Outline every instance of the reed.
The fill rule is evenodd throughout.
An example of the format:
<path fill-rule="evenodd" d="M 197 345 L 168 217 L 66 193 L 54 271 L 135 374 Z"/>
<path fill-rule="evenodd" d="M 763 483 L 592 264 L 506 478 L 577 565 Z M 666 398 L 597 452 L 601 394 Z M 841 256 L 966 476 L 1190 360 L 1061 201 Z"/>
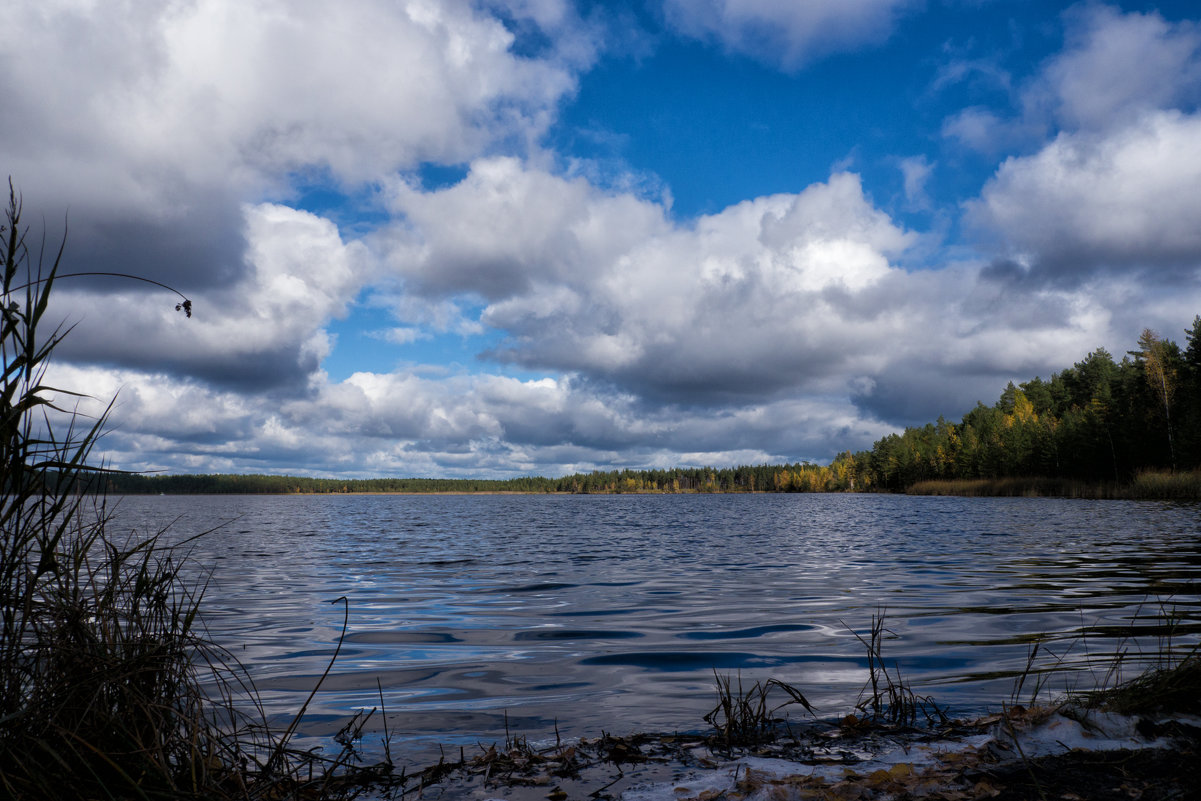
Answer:
<path fill-rule="evenodd" d="M 87 421 L 62 400 L 82 397 L 46 384 L 48 360 L 70 329 L 44 330 L 45 313 L 57 278 L 63 248 L 46 258 L 44 244 L 34 253 L 21 226 L 21 203 L 10 183 L 8 213 L 0 228 L 4 280 L 0 303 L 0 579 L 0 797 L 19 799 L 331 799 L 355 796 L 367 783 L 395 783 L 390 760 L 371 766 L 356 765 L 351 732 L 342 753 L 328 758 L 293 750 L 288 742 L 304 709 L 282 735 L 269 729 L 251 679 L 239 663 L 206 637 L 200 613 L 204 581 L 186 579 L 184 546 L 167 547 L 162 532 L 143 537 L 113 535 L 104 498 L 76 491 L 103 470 L 88 461 L 108 413 Z M 190 316 L 191 302 L 176 307 Z"/>
<path fill-rule="evenodd" d="M 1056 497 L 1094 499 L 1201 500 L 1201 470 L 1180 472 L 1162 471 L 1144 471 L 1139 473 L 1127 484 L 1082 482 L 1077 480 L 1045 477 L 1015 477 L 964 479 L 944 479 L 920 481 L 906 489 L 906 494 L 916 495 L 976 497 Z"/>
<path fill-rule="evenodd" d="M 1201 656 L 1195 648 L 1191 653 L 1170 665 L 1149 669 L 1135 677 L 1112 688 L 1083 693 L 1077 700 L 1090 707 L 1103 707 L 1122 714 L 1134 714 L 1154 712 L 1168 712 L 1195 715 L 1201 714 Z"/>
<path fill-rule="evenodd" d="M 796 687 L 771 677 L 764 682 L 756 682 L 749 688 L 744 688 L 739 674 L 736 688 L 729 675 L 721 676 L 714 670 L 717 696 L 717 704 L 703 719 L 716 729 L 724 745 L 728 747 L 753 745 L 774 740 L 783 721 L 775 715 L 783 708 L 796 704 L 812 714 L 814 710 L 806 698 Z M 787 696 L 787 700 L 775 706 L 770 706 L 768 698 L 774 689 Z"/>
<path fill-rule="evenodd" d="M 1144 471 L 1136 475 L 1129 488 L 1128 497 L 1142 499 L 1197 500 L 1201 500 L 1201 470 L 1180 472 L 1156 471 Z"/>
<path fill-rule="evenodd" d="M 1153 613 L 1135 616 L 1125 642 L 1116 650 L 1104 680 L 1094 689 L 1067 693 L 1066 703 L 1086 707 L 1103 707 L 1122 714 L 1140 714 L 1158 712 L 1201 714 L 1201 641 L 1196 640 L 1197 627 L 1176 609 L 1160 599 Z M 1130 678 L 1124 678 L 1124 669 L 1130 664 L 1137 666 L 1140 672 Z M 1149 651 L 1140 644 L 1149 637 L 1154 637 L 1155 647 Z M 1181 638 L 1194 639 L 1191 647 L 1181 647 Z"/>
<path fill-rule="evenodd" d="M 929 480 L 918 482 L 906 489 L 906 494 L 923 495 L 977 497 L 1059 497 L 1100 499 L 1122 497 L 1121 488 L 1111 484 L 1088 484 L 1077 480 L 1040 477 L 1006 477 L 1002 478 L 954 479 Z"/>
<path fill-rule="evenodd" d="M 948 722 L 946 715 L 930 696 L 918 696 L 903 678 L 899 664 L 894 662 L 891 672 L 884 659 L 882 649 L 885 632 L 885 612 L 882 608 L 872 618 L 867 638 L 844 624 L 867 650 L 868 677 L 855 708 L 873 724 L 892 726 L 912 726 L 917 724 L 920 716 L 924 717 L 927 723 Z"/>

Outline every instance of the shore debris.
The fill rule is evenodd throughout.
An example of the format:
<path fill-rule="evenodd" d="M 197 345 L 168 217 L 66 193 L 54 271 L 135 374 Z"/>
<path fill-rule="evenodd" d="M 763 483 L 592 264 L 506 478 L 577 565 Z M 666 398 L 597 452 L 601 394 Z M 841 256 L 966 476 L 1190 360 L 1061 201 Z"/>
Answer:
<path fill-rule="evenodd" d="M 868 726 L 853 715 L 834 721 L 819 720 L 792 727 L 778 742 L 729 749 L 719 739 L 698 734 L 613 736 L 557 743 L 541 748 L 513 738 L 502 747 L 492 746 L 438 777 L 437 782 L 406 790 L 405 797 L 527 801 L 591 799 L 634 801 L 752 801 L 918 799 L 949 801 L 1036 799 L 1141 799 L 1196 798 L 1201 785 L 1201 717 L 1190 715 L 1130 715 L 1068 706 L 1015 708 L 972 721 L 952 721 L 933 729 Z"/>

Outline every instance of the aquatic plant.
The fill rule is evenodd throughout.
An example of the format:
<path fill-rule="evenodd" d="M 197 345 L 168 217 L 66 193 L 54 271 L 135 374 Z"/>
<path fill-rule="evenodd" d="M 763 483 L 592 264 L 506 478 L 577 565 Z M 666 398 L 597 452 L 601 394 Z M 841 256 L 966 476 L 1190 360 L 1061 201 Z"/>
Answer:
<path fill-rule="evenodd" d="M 855 708 L 872 723 L 894 726 L 913 726 L 919 722 L 919 715 L 925 718 L 926 723 L 947 722 L 948 718 L 931 696 L 921 696 L 915 693 L 910 684 L 904 680 L 899 664 L 894 662 L 891 671 L 882 654 L 886 615 L 884 608 L 872 616 L 867 638 L 848 626 L 844 625 L 865 647 L 868 661 L 868 677 Z"/>
<path fill-rule="evenodd" d="M 798 688 L 785 682 L 772 678 L 762 682 L 756 681 L 750 688 L 744 688 L 739 674 L 736 689 L 730 675 L 720 676 L 715 669 L 714 674 L 718 704 L 704 716 L 704 720 L 716 729 L 723 744 L 728 747 L 752 745 L 774 740 L 783 721 L 775 715 L 782 709 L 792 705 L 800 705 L 811 714 L 816 711 Z M 768 697 L 772 690 L 780 690 L 788 699 L 775 706 L 769 704 Z"/>

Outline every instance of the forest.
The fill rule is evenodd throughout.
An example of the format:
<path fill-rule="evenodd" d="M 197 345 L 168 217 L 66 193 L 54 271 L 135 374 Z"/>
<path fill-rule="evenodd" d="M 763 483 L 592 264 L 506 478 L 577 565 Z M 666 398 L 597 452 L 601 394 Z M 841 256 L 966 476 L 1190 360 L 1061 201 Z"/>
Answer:
<path fill-rule="evenodd" d="M 1117 361 L 1105 349 L 1097 349 L 1075 364 L 1043 381 L 1039 376 L 1017 385 L 1009 384 L 992 407 L 979 403 L 956 424 L 944 419 L 882 438 L 871 450 L 838 458 L 851 462 L 860 487 L 900 491 L 930 480 L 1037 477 L 1095 484 L 1126 485 L 1148 472 L 1188 472 L 1201 467 L 1201 319 L 1198 315 L 1186 332 L 1186 348 L 1145 329 L 1134 348 Z"/>
<path fill-rule="evenodd" d="M 105 491 L 115 494 L 271 493 L 320 493 L 555 492 L 562 493 L 904 491 L 930 487 L 932 482 L 997 482 L 1009 479 L 1040 480 L 1047 494 L 1066 494 L 1066 486 L 1105 489 L 1091 494 L 1120 495 L 1120 489 L 1153 474 L 1188 474 L 1201 468 L 1201 319 L 1199 315 L 1185 332 L 1185 347 L 1148 329 L 1119 361 L 1101 347 L 1061 372 L 1006 386 L 993 406 L 979 403 L 957 423 L 943 419 L 884 437 L 866 451 L 841 453 L 828 467 L 807 462 L 779 465 L 596 471 L 557 478 L 530 476 L 503 480 L 418 478 L 335 479 L 273 475 L 157 475 L 109 473 L 99 477 Z"/>
<path fill-rule="evenodd" d="M 159 494 L 418 493 L 547 493 L 702 492 L 771 491 L 822 491 L 831 488 L 832 469 L 806 463 L 778 466 L 747 466 L 719 469 L 707 467 L 647 470 L 596 471 L 557 478 L 530 476 L 502 480 L 409 478 L 341 479 L 252 474 L 170 475 L 148 475 L 132 473 L 108 473 L 101 478 L 104 490 L 110 494 Z M 850 477 L 848 472 L 845 484 L 849 489 Z"/>

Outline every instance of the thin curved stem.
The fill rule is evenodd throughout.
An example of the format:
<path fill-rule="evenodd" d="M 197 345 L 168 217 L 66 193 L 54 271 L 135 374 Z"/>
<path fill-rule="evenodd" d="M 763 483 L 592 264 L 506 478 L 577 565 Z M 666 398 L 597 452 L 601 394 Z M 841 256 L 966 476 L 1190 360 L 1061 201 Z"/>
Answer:
<path fill-rule="evenodd" d="M 148 283 L 165 289 L 172 292 L 180 297 L 182 301 L 176 308 L 185 312 L 190 318 L 192 301 L 176 289 L 166 284 L 147 278 L 130 274 L 116 272 L 94 271 L 85 271 L 83 272 L 61 273 L 50 277 L 38 279 L 16 287 L 10 288 L 9 292 L 14 292 L 54 280 L 65 278 L 96 276 L 118 277 Z"/>

